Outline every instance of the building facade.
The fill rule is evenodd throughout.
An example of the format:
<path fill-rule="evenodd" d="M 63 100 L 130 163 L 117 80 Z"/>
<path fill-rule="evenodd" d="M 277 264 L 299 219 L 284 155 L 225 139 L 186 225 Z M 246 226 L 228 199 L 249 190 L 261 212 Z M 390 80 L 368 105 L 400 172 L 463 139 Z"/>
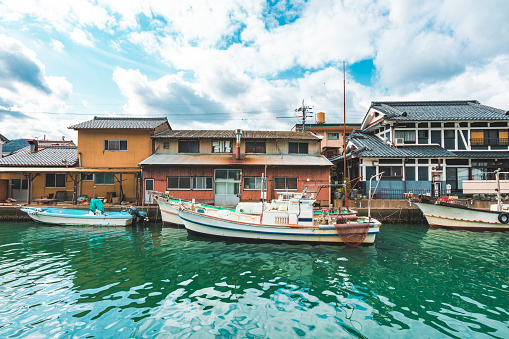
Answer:
<path fill-rule="evenodd" d="M 331 163 L 320 154 L 320 138 L 309 132 L 218 130 L 209 131 L 199 130 L 168 130 L 153 136 L 156 153 L 141 162 L 146 195 L 145 199 L 150 202 L 149 191 L 167 192 L 173 197 L 186 200 L 195 199 L 200 202 L 211 203 L 222 206 L 234 206 L 240 201 L 259 201 L 262 196 L 262 186 L 265 193 L 265 199 L 276 199 L 279 192 L 293 191 L 300 192 L 307 186 L 309 191 L 317 191 L 318 185 L 329 184 Z M 330 202 L 330 192 L 328 187 L 318 193 L 317 201 L 328 206 Z"/>
<path fill-rule="evenodd" d="M 348 138 L 346 159 L 342 155 L 332 159 L 340 168 L 346 160 L 350 177 L 361 177 L 365 185 L 369 186 L 369 181 L 374 175 L 383 172 L 383 176 L 378 188 L 387 191 L 392 190 L 397 193 L 393 198 L 402 198 L 404 192 L 431 192 L 435 195 L 448 194 L 463 195 L 463 185 L 465 181 L 491 178 L 496 169 L 509 171 L 509 112 L 480 104 L 477 100 L 470 101 L 428 101 L 406 102 L 373 102 L 361 125 L 361 130 L 355 132 Z"/>
<path fill-rule="evenodd" d="M 79 185 L 79 195 L 86 195 L 90 197 L 118 197 L 122 200 L 135 201 L 141 201 L 141 174 L 139 163 L 151 155 L 154 151 L 154 147 L 152 137 L 158 133 L 171 129 L 166 117 L 152 118 L 132 117 L 128 118 L 118 117 L 94 117 L 94 119 L 68 127 L 78 131 L 78 156 L 79 162 L 78 166 L 82 173 Z"/>

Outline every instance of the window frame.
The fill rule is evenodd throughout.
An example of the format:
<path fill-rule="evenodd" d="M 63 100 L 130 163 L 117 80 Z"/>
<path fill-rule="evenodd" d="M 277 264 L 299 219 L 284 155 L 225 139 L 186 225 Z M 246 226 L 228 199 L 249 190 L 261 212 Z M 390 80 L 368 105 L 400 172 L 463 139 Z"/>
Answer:
<path fill-rule="evenodd" d="M 244 177 L 243 180 L 243 190 L 250 191 L 260 191 L 261 189 L 261 184 L 262 178 L 260 177 Z M 246 180 L 250 180 L 253 179 L 255 180 L 254 184 L 254 188 L 246 188 Z M 267 191 L 268 189 L 268 180 L 264 180 L 264 191 Z"/>
<path fill-rule="evenodd" d="M 166 177 L 166 186 L 167 190 L 191 190 L 192 188 L 192 177 L 182 176 L 170 176 Z M 178 186 L 178 188 L 170 187 L 169 184 L 169 179 L 172 178 L 177 178 Z M 181 180 L 183 179 L 188 179 L 189 181 L 189 187 L 187 188 L 188 187 L 181 188 Z"/>
<path fill-rule="evenodd" d="M 213 139 L 212 142 L 212 146 L 211 153 L 220 154 L 231 154 L 233 151 L 233 144 L 234 144 L 233 140 L 229 140 L 223 139 L 225 140 L 217 139 Z M 230 143 L 230 151 L 226 151 L 227 147 L 225 145 L 226 141 Z M 219 143 L 219 151 L 216 152 L 215 149 L 214 143 Z"/>
<path fill-rule="evenodd" d="M 81 181 L 94 181 L 94 174 L 92 173 L 81 173 Z M 88 178 L 91 176 L 91 179 Z"/>
<path fill-rule="evenodd" d="M 402 178 L 403 176 L 403 166 L 379 166 L 379 173 L 384 172 L 384 173 L 382 176 L 382 178 Z M 395 169 L 399 169 L 399 174 L 396 173 Z M 389 174 L 386 173 L 389 172 Z"/>
<path fill-rule="evenodd" d="M 115 185 L 115 181 L 116 179 L 113 173 L 95 173 L 94 176 L 94 185 Z M 97 182 L 97 177 L 101 175 L 105 177 L 102 178 L 106 179 L 108 175 L 111 175 L 111 177 L 113 180 L 113 182 L 106 182 L 106 180 L 103 181 L 105 182 Z"/>
<path fill-rule="evenodd" d="M 274 177 L 274 191 L 297 191 L 298 189 L 298 177 Z M 296 181 L 296 187 L 294 188 L 288 188 L 288 179 L 295 179 Z M 276 182 L 279 178 L 279 180 L 284 179 L 285 181 L 285 188 L 277 188 L 277 184 Z"/>
<path fill-rule="evenodd" d="M 339 140 L 339 134 L 341 133 L 328 132 L 327 135 L 327 140 Z M 331 136 L 335 136 L 336 137 L 331 137 Z"/>
<path fill-rule="evenodd" d="M 67 176 L 65 173 L 46 173 L 45 180 L 45 188 L 66 188 Z M 57 185 L 58 183 L 57 176 L 64 176 L 63 185 L 64 186 L 59 186 Z M 54 184 L 53 186 L 48 186 L 48 176 L 53 176 Z"/>
<path fill-rule="evenodd" d="M 178 141 L 178 153 L 200 153 L 200 144 L 199 140 L 193 139 L 194 140 L 181 139 L 179 140 Z M 191 143 L 196 143 L 198 147 L 196 152 L 192 152 L 190 147 Z M 182 150 L 184 143 L 187 144 L 187 151 L 184 151 Z"/>
<path fill-rule="evenodd" d="M 293 141 L 288 143 L 288 150 L 289 154 L 309 154 L 309 143 L 307 142 L 293 142 Z M 290 145 L 292 144 L 297 144 L 297 152 L 291 152 L 291 148 Z M 301 145 L 305 145 L 305 152 L 303 151 L 301 151 Z"/>
<path fill-rule="evenodd" d="M 265 154 L 266 152 L 266 141 L 264 140 L 246 140 L 245 145 L 245 153 L 258 154 Z M 261 151 L 262 149 L 262 142 L 263 144 L 263 151 Z"/>
<path fill-rule="evenodd" d="M 209 191 L 213 190 L 213 177 L 209 176 L 201 176 L 199 177 L 192 177 L 192 186 L 191 188 L 192 190 Z M 205 188 L 197 188 L 197 183 L 198 179 L 202 179 L 205 183 Z M 210 188 L 207 187 L 207 179 L 210 179 Z"/>
<path fill-rule="evenodd" d="M 128 151 L 128 140 L 113 140 L 105 139 L 104 142 L 104 151 Z M 110 143 L 112 143 L 113 141 L 113 143 L 118 142 L 118 149 L 110 148 Z M 123 144 L 125 145 L 125 149 L 122 149 Z"/>

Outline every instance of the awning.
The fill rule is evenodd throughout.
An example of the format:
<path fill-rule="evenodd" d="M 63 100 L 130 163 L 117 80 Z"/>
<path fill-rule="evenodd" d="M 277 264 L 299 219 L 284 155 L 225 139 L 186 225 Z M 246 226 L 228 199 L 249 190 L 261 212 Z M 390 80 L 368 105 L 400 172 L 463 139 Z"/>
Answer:
<path fill-rule="evenodd" d="M 154 165 L 242 165 L 299 166 L 330 166 L 334 165 L 328 159 L 321 155 L 308 155 L 286 154 L 242 154 L 241 159 L 237 160 L 234 154 L 188 154 L 158 153 L 152 155 L 140 163 L 141 166 Z"/>

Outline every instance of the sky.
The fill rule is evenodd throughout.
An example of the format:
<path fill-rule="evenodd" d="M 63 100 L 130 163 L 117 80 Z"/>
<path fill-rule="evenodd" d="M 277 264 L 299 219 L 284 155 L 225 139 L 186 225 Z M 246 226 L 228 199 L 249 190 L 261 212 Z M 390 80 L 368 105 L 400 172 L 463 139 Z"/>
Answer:
<path fill-rule="evenodd" d="M 304 103 L 314 113 L 325 112 L 326 123 L 343 123 L 345 93 L 346 123 L 361 123 L 372 101 L 434 100 L 477 100 L 486 105 L 509 111 L 509 0 L 432 0 L 422 1 L 400 0 L 288 0 L 284 1 L 234 0 L 91 0 L 0 0 L 0 133 L 8 138 L 77 139 L 77 133 L 67 127 L 94 117 L 167 117 L 172 129 L 219 129 L 288 130 L 301 121 L 296 110 Z M 305 121 L 315 123 L 315 113 Z"/>

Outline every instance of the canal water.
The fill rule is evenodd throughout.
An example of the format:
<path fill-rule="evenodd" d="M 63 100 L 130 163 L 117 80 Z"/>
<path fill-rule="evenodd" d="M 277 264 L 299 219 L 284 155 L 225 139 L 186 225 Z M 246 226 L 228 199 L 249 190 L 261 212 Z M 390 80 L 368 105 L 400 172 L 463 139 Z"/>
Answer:
<path fill-rule="evenodd" d="M 433 229 L 420 225 L 384 225 L 374 246 L 353 248 L 342 246 L 235 243 L 190 236 L 182 229 L 163 228 L 157 224 L 128 228 L 63 227 L 11 222 L 0 224 L 0 338 L 214 338 L 412 338 L 416 337 L 433 338 L 509 338 L 509 233 L 482 233 Z"/>

